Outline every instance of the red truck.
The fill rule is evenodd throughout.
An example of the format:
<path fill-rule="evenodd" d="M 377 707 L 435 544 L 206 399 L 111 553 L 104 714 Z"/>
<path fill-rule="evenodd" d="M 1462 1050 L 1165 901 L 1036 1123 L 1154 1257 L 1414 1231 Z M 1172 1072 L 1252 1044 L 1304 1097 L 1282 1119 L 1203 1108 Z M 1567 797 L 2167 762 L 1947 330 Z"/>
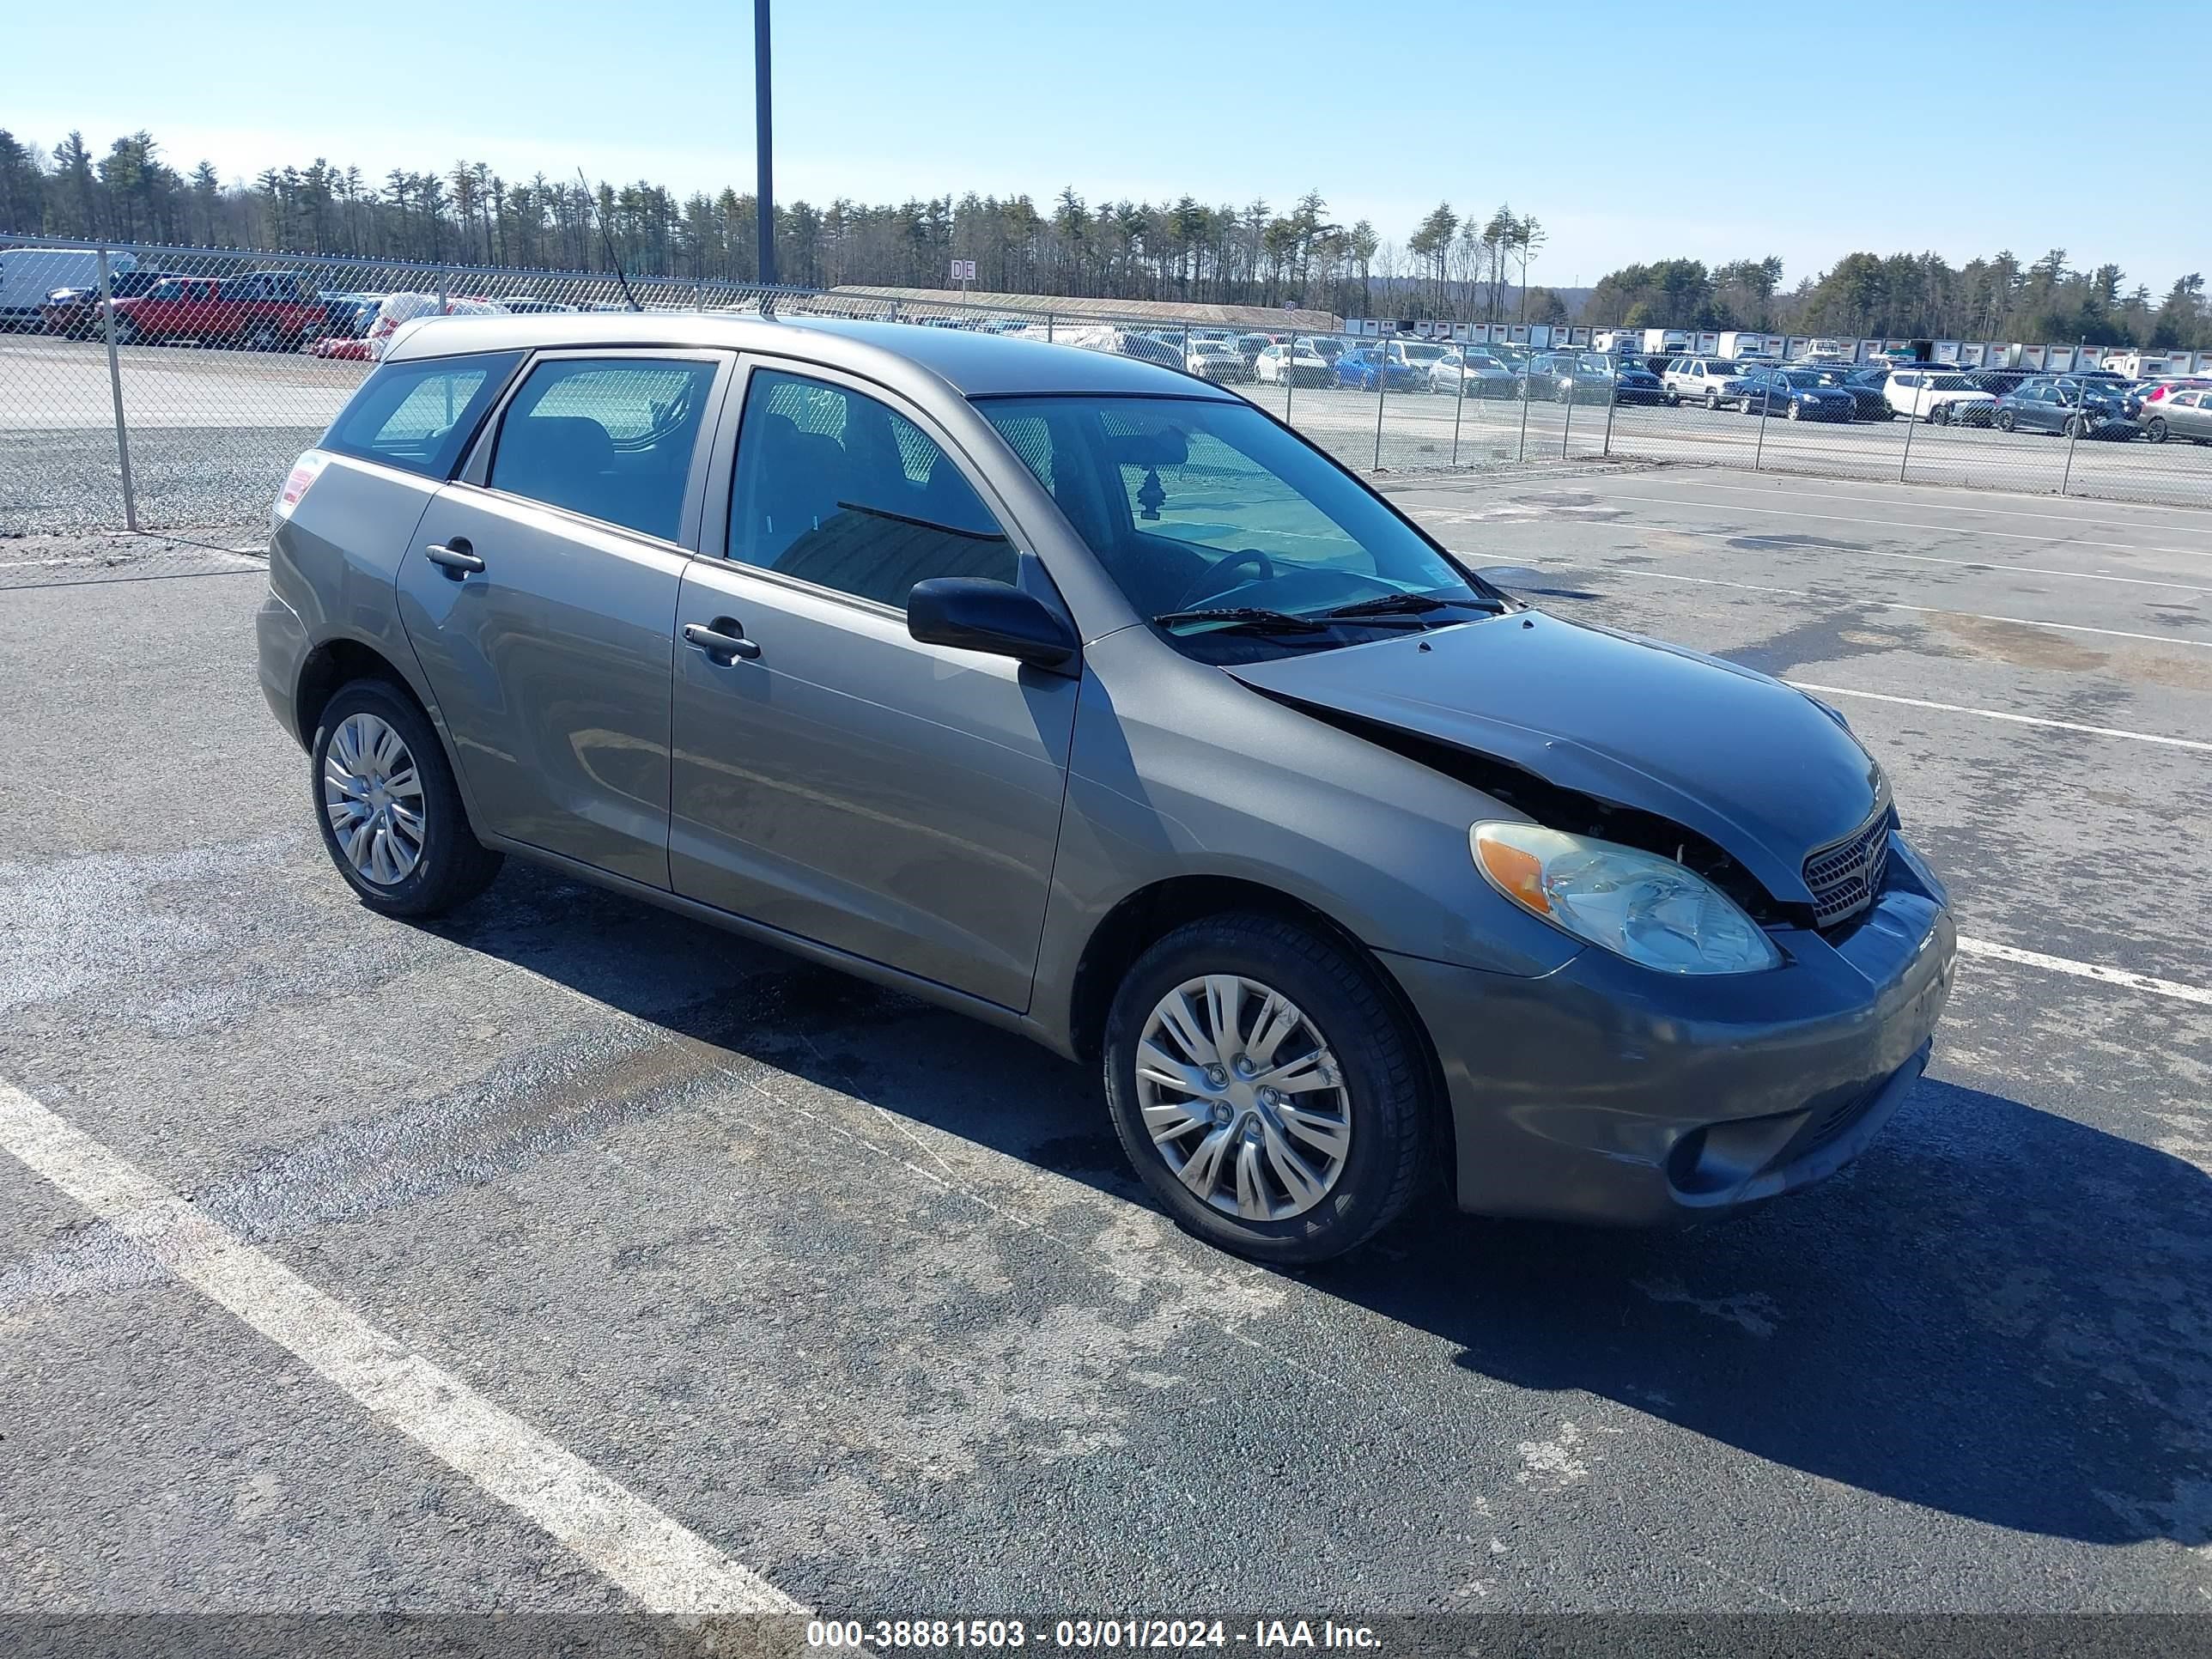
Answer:
<path fill-rule="evenodd" d="M 191 338 L 201 343 L 269 351 L 297 351 L 307 339 L 323 331 L 326 309 L 308 277 L 296 271 L 256 271 L 227 277 L 170 276 L 159 281 L 142 295 L 112 301 L 118 344 Z"/>

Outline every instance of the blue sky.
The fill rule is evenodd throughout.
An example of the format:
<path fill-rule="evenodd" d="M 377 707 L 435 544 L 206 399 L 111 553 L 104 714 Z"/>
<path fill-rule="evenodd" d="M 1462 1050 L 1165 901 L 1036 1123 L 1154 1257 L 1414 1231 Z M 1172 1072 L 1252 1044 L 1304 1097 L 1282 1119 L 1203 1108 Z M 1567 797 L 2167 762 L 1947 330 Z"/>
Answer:
<path fill-rule="evenodd" d="M 2183 270 L 2212 270 L 2204 114 L 2212 94 L 2212 3 L 2151 0 L 2118 12 L 2038 0 L 1790 4 L 1582 4 L 1559 12 L 1405 0 L 1394 7 L 1121 0 L 1108 8 L 985 0 L 781 0 L 775 20 L 777 191 L 782 199 L 1030 191 L 1042 204 L 1070 183 L 1088 200 L 1174 197 L 1285 206 L 1308 187 L 1398 243 L 1434 203 L 1534 211 L 1552 234 L 1532 280 L 1586 284 L 1628 259 L 1782 255 L 1790 285 L 1850 251 L 1933 250 L 1955 260 L 2008 246 L 2026 259 L 2062 245 L 2077 265 L 2111 260 L 2158 294 Z M 127 32 L 88 51 L 81 7 L 25 7 L 11 21 L 0 125 L 47 147 L 74 126 L 97 147 L 143 125 L 183 168 L 208 157 L 229 178 L 322 155 L 381 176 L 482 158 L 506 174 L 653 179 L 683 191 L 752 179 L 751 12 L 748 0 L 656 0 L 652 5 L 508 0 L 304 10 L 295 0 L 221 0 L 218 23 Z M 2165 79 L 2177 89 L 2173 112 L 2140 94 Z"/>

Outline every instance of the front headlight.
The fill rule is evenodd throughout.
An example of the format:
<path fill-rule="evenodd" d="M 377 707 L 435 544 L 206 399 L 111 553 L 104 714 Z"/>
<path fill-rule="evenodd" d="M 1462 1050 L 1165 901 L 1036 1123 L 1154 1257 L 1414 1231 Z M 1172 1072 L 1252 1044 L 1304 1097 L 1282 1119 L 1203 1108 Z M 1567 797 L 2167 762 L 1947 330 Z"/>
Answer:
<path fill-rule="evenodd" d="M 1521 822 L 1485 821 L 1471 826 L 1470 841 L 1474 860 L 1487 879 L 1508 899 L 1563 931 L 1654 970 L 1679 974 L 1735 974 L 1775 968 L 1783 957 L 1757 924 L 1717 888 L 1673 860 L 1632 848 Z"/>

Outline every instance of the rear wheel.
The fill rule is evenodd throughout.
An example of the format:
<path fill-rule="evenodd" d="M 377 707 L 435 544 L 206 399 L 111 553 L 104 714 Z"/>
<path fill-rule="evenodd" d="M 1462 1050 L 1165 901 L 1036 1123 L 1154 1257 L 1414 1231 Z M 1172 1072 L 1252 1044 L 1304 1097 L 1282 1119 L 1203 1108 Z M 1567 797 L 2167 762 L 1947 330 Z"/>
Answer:
<path fill-rule="evenodd" d="M 2001 409 L 1994 417 L 1995 423 L 1999 429 L 2007 433 L 2014 432 L 2017 418 L 2014 411 L 2009 409 Z"/>
<path fill-rule="evenodd" d="M 452 909 L 480 894 L 500 870 L 503 857 L 477 841 L 441 745 L 422 710 L 402 691 L 384 680 L 356 680 L 338 689 L 324 708 L 310 752 L 318 823 L 326 850 L 343 878 L 369 908 L 393 916 L 430 917 Z"/>
<path fill-rule="evenodd" d="M 2169 429 L 2166 421 L 2163 417 L 2154 416 L 2145 425 L 2144 434 L 2148 441 L 2154 443 L 2162 443 L 2167 441 Z"/>
<path fill-rule="evenodd" d="M 1155 943 L 1125 975 L 1108 1017 L 1104 1057 L 1106 1094 L 1118 1136 L 1146 1184 L 1177 1223 L 1212 1243 L 1264 1261 L 1288 1265 L 1320 1261 L 1358 1247 L 1402 1211 L 1413 1194 L 1431 1121 L 1417 1036 L 1382 989 L 1373 963 L 1292 921 L 1237 913 L 1193 921 Z"/>
<path fill-rule="evenodd" d="M 113 323 L 113 337 L 118 346 L 135 344 L 140 337 L 140 331 L 134 319 L 127 315 L 115 317 Z"/>

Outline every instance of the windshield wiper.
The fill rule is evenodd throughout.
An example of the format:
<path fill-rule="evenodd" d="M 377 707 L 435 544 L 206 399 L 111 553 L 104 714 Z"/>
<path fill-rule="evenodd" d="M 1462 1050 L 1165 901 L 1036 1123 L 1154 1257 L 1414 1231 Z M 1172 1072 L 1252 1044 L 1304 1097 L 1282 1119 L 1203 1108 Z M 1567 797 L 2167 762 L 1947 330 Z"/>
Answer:
<path fill-rule="evenodd" d="M 1318 613 L 1328 619 L 1388 617 L 1396 615 L 1421 615 L 1448 607 L 1471 608 L 1500 614 L 1505 608 L 1499 600 L 1482 598 L 1448 599 L 1408 592 L 1376 596 Z"/>
<path fill-rule="evenodd" d="M 1199 623 L 1217 623 L 1233 625 L 1248 631 L 1267 633 L 1315 633 L 1329 631 L 1328 624 L 1313 618 L 1263 607 L 1243 606 L 1224 606 L 1168 611 L 1152 617 L 1152 623 L 1165 627 Z"/>

